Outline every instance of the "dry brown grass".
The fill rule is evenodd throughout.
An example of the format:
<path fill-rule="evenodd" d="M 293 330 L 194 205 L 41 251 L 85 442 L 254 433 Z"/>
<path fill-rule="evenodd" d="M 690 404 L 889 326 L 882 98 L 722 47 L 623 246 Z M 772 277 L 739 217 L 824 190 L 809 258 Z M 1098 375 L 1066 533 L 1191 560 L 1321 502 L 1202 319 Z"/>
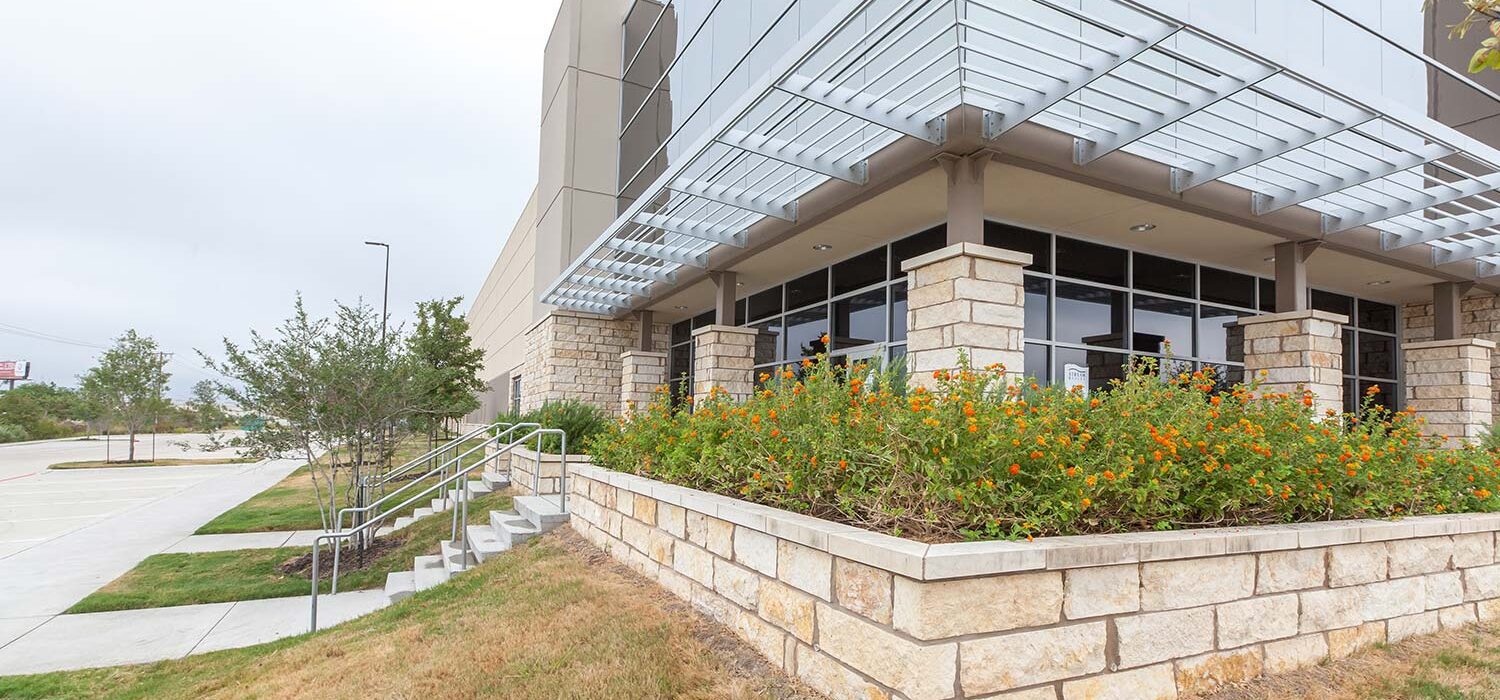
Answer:
<path fill-rule="evenodd" d="M 808 699 L 818 697 L 767 664 L 732 633 L 696 613 L 658 587 L 627 570 L 565 528 L 450 582 L 360 620 L 310 636 L 267 645 L 138 667 L 64 673 L 0 681 L 0 698 L 241 698 L 317 700 L 364 698 L 435 700 L 482 698 L 693 698 L 751 698 Z"/>
<path fill-rule="evenodd" d="M 1482 625 L 1471 629 L 1450 631 L 1407 640 L 1397 644 L 1369 649 L 1349 658 L 1279 676 L 1263 678 L 1244 686 L 1230 688 L 1205 696 L 1203 700 L 1302 700 L 1306 698 L 1321 700 L 1476 700 L 1500 697 L 1500 626 Z"/>

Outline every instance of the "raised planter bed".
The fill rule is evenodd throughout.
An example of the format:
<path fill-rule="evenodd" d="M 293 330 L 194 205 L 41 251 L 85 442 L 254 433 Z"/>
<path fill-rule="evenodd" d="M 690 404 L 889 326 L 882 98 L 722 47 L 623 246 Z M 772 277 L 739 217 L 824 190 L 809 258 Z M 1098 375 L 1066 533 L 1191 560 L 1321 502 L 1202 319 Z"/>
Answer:
<path fill-rule="evenodd" d="M 508 457 L 510 462 L 511 484 L 519 493 L 535 495 L 559 494 L 562 470 L 562 455 L 550 453 L 539 453 L 534 450 L 517 447 L 512 449 Z M 570 476 L 576 466 L 591 465 L 590 456 L 582 454 L 569 454 L 566 459 Z M 540 471 L 540 479 L 535 478 Z"/>
<path fill-rule="evenodd" d="M 1500 617 L 1500 566 L 1495 563 L 1500 514 L 1471 514 L 1184 531 L 1043 538 L 1030 542 L 921 543 L 576 462 L 569 456 L 571 523 L 586 538 L 740 634 L 770 660 L 833 698 L 1073 700 L 1174 698 L 1339 657 L 1374 644 Z"/>

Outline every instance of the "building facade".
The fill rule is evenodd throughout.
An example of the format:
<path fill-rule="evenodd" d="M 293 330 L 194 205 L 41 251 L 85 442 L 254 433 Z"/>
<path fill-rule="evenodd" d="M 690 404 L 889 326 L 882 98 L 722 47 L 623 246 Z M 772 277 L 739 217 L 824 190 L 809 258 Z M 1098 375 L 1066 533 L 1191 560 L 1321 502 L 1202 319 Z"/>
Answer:
<path fill-rule="evenodd" d="M 1471 438 L 1489 419 L 1492 383 L 1453 368 L 1490 365 L 1486 341 L 1500 339 L 1500 200 L 1500 102 L 1487 77 L 1462 74 L 1470 47 L 1452 45 L 1445 35 L 1457 3 L 1423 15 L 1421 0 L 1023 0 L 753 0 L 565 0 L 546 48 L 538 187 L 469 313 L 491 391 L 475 421 L 571 396 L 620 411 L 665 381 L 682 397 L 714 384 L 740 392 L 762 371 L 826 352 L 838 361 L 905 358 L 913 369 L 940 367 L 958 350 L 999 358 L 1038 381 L 1103 386 L 1135 358 L 1151 357 L 1171 368 L 1212 367 L 1231 382 L 1262 371 L 1270 388 L 1308 388 L 1323 406 L 1352 409 L 1365 399 L 1428 413 L 1447 434 Z"/>

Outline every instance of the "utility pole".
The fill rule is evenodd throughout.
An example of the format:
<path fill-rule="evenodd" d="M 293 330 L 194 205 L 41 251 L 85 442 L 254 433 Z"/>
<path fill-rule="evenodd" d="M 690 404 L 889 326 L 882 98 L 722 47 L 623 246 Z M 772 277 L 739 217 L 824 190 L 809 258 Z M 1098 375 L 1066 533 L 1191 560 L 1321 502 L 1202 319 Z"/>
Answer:
<path fill-rule="evenodd" d="M 386 335 L 386 329 L 388 314 L 389 267 L 390 257 L 390 247 L 387 243 L 371 241 L 365 241 L 366 245 L 382 247 L 385 251 L 385 261 L 384 278 L 382 302 L 382 341 L 384 342 Z"/>

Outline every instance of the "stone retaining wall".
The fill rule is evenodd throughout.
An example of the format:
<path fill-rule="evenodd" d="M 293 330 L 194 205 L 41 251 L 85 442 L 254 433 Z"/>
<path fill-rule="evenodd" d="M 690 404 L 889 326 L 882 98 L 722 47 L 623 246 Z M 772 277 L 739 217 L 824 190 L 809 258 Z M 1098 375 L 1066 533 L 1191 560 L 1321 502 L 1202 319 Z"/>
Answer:
<path fill-rule="evenodd" d="M 545 495 L 558 493 L 562 466 L 560 455 L 543 452 L 539 457 L 536 451 L 518 447 L 513 449 L 508 457 L 512 489 L 523 495 Z M 573 467 L 590 464 L 590 456 L 578 454 L 569 454 L 567 460 L 569 475 L 573 473 Z M 536 481 L 538 469 L 540 469 L 540 480 Z M 539 484 L 539 488 L 534 488 L 534 483 Z"/>
<path fill-rule="evenodd" d="M 606 551 L 732 629 L 777 665 L 833 698 L 1068 700 L 1176 698 L 1265 674 L 1279 673 L 1344 656 L 1366 646 L 1500 617 L 1500 565 L 1495 564 L 1500 515 L 1480 514 L 1159 533 L 1045 538 L 1029 543 L 1000 542 L 924 544 L 586 465 L 570 468 L 572 527 Z"/>

